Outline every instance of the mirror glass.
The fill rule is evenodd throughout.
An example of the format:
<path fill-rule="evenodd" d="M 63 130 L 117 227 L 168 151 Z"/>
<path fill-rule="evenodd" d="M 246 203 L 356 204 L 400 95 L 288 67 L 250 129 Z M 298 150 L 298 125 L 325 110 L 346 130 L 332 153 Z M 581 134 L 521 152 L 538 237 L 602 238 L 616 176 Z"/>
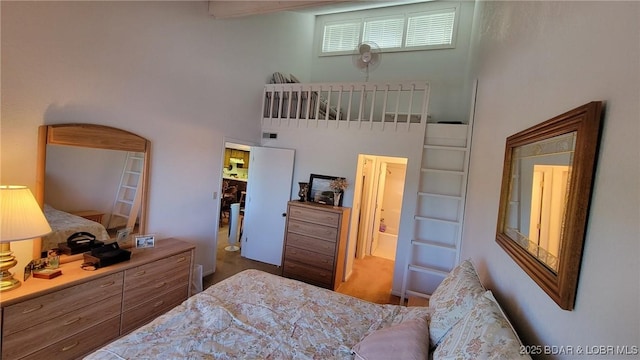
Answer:
<path fill-rule="evenodd" d="M 574 305 L 594 176 L 601 122 L 602 102 L 591 102 L 508 137 L 506 142 L 496 236 L 496 241 L 521 268 L 563 309 L 572 310 Z"/>
<path fill-rule="evenodd" d="M 72 234 L 78 232 L 88 232 L 105 243 L 116 240 L 118 235 L 122 236 L 145 232 L 146 190 L 149 149 L 147 140 L 138 136 L 116 128 L 86 124 L 64 124 L 40 127 L 40 142 L 37 197 L 43 205 L 45 215 L 54 231 L 41 239 L 41 252 L 55 248 Z"/>
<path fill-rule="evenodd" d="M 503 230 L 506 235 L 517 243 L 554 272 L 558 272 L 558 258 L 562 236 L 569 188 L 569 182 L 575 148 L 576 131 L 516 147 L 512 150 L 509 201 L 507 207 L 507 215 Z"/>

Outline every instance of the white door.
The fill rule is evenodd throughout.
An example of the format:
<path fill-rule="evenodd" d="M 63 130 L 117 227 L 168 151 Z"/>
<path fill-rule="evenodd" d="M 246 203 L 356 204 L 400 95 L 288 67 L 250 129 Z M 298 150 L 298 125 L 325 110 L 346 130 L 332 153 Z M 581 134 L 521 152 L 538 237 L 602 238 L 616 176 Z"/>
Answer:
<path fill-rule="evenodd" d="M 251 147 L 245 210 L 241 243 L 241 255 L 247 258 L 275 265 L 281 266 L 286 218 L 287 204 L 291 197 L 291 190 L 293 174 L 294 150 L 258 147 Z"/>

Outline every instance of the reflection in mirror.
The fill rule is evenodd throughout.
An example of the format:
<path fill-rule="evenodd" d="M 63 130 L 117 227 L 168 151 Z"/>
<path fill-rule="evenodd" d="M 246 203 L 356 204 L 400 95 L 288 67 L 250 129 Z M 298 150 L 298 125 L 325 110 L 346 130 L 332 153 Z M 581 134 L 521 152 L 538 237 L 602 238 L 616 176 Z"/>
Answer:
<path fill-rule="evenodd" d="M 566 206 L 568 185 L 575 147 L 576 131 L 570 133 L 516 147 L 512 151 L 512 164 L 509 197 L 504 233 L 557 274 L 558 266 L 558 257 L 562 235 L 563 222 Z"/>
<path fill-rule="evenodd" d="M 600 130 L 602 102 L 591 102 L 518 133 L 507 137 L 496 236 L 496 241 L 533 280 L 563 309 L 572 310 L 574 305 L 593 182 Z"/>
<path fill-rule="evenodd" d="M 42 239 L 41 250 L 45 251 L 56 247 L 75 232 L 88 232 L 96 236 L 96 239 L 107 242 L 116 237 L 117 230 L 126 229 L 132 233 L 145 233 L 146 193 L 146 186 L 148 179 L 148 170 L 149 144 L 147 140 L 131 133 L 110 127 L 86 124 L 60 124 L 40 127 L 40 134 L 37 197 L 43 206 L 45 214 L 54 231 Z"/>

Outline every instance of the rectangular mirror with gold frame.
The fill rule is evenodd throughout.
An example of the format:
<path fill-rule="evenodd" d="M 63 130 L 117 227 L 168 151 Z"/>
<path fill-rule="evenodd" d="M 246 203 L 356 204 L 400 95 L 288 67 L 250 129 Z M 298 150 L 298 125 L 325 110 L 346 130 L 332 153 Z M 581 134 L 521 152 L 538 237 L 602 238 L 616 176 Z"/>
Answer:
<path fill-rule="evenodd" d="M 496 241 L 533 280 L 563 309 L 572 310 L 574 305 L 596 162 L 602 115 L 602 102 L 591 102 L 582 106 L 515 134 L 507 138 L 498 217 Z"/>

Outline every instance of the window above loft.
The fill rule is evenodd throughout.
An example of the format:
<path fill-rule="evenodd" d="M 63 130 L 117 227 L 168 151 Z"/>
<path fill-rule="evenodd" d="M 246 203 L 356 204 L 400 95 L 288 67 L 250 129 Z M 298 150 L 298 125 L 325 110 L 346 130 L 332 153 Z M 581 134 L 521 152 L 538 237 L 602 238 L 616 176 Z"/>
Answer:
<path fill-rule="evenodd" d="M 320 25 L 315 30 L 320 33 L 320 56 L 326 56 L 351 54 L 361 42 L 373 42 L 384 52 L 426 50 L 455 48 L 458 17 L 459 19 L 459 3 L 428 3 L 419 5 L 398 6 L 381 9 L 356 11 L 347 13 L 317 16 L 317 21 Z"/>

